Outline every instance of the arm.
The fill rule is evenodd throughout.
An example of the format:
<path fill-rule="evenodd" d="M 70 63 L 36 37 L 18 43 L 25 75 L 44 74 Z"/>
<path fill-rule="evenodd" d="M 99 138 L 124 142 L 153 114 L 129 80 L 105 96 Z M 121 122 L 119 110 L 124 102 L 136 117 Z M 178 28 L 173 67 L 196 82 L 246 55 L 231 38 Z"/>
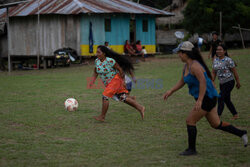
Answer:
<path fill-rule="evenodd" d="M 120 75 L 123 80 L 125 76 L 123 71 L 117 62 L 116 64 L 115 62 L 115 66 L 114 64 L 113 68 L 118 70 Z"/>
<path fill-rule="evenodd" d="M 211 56 L 212 58 L 212 45 L 210 45 L 209 56 L 208 54 L 208 58 L 209 60 Z"/>
<path fill-rule="evenodd" d="M 215 70 L 213 68 L 212 73 L 212 82 L 214 87 L 216 88 L 216 86 L 214 82 L 216 78 L 216 76 L 217 74 Z"/>
<path fill-rule="evenodd" d="M 136 78 L 133 72 L 130 70 L 129 73 L 131 75 L 132 79 L 134 82 L 135 84 L 137 82 Z"/>
<path fill-rule="evenodd" d="M 95 82 L 98 75 L 97 71 L 96 73 L 96 68 L 95 66 L 94 70 L 91 81 L 90 82 L 89 86 L 92 87 L 92 86 Z"/>
<path fill-rule="evenodd" d="M 203 69 L 200 64 L 196 63 L 194 63 L 191 67 L 191 71 L 195 76 L 199 82 L 199 96 L 196 102 L 195 106 L 195 110 L 199 111 L 201 108 L 202 102 L 206 92 L 206 80 L 205 78 Z"/>
<path fill-rule="evenodd" d="M 233 72 L 236 82 L 236 86 L 238 90 L 241 86 L 240 83 L 239 76 L 235 67 L 231 68 L 231 71 Z"/>
<path fill-rule="evenodd" d="M 169 97 L 175 92 L 180 89 L 185 85 L 183 77 L 183 74 L 180 80 L 179 80 L 173 88 L 166 92 L 163 96 L 164 100 L 167 100 L 168 98 Z"/>
<path fill-rule="evenodd" d="M 216 78 L 217 73 L 216 72 L 213 68 L 212 73 L 212 81 L 214 82 Z"/>

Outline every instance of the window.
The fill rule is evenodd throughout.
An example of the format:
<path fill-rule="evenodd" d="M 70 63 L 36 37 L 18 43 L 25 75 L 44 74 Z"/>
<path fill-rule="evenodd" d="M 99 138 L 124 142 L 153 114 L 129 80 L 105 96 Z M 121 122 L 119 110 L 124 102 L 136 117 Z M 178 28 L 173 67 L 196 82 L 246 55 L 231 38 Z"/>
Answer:
<path fill-rule="evenodd" d="M 142 24 L 143 32 L 148 32 L 148 20 L 143 20 L 143 24 L 142 22 L 143 26 Z"/>
<path fill-rule="evenodd" d="M 111 32 L 111 19 L 105 19 L 105 32 Z"/>

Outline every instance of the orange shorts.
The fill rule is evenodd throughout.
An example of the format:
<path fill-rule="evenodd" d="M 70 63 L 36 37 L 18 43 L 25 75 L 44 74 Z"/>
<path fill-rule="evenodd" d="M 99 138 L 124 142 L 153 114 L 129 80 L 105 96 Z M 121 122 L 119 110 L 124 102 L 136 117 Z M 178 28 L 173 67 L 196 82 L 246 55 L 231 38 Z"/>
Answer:
<path fill-rule="evenodd" d="M 111 81 L 106 87 L 103 93 L 103 97 L 104 96 L 112 98 L 115 94 L 125 93 L 129 93 L 128 92 L 125 87 L 123 79 L 121 78 L 119 74 L 116 74 L 114 78 Z"/>

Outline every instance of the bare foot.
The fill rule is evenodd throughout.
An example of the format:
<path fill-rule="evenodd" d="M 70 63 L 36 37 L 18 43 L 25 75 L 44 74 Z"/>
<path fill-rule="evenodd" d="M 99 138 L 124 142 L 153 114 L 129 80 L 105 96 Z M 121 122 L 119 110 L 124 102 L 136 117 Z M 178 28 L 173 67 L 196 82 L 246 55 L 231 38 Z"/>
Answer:
<path fill-rule="evenodd" d="M 101 116 L 94 116 L 92 117 L 98 121 L 104 122 L 104 118 Z"/>
<path fill-rule="evenodd" d="M 233 116 L 232 119 L 233 120 L 235 120 L 239 118 L 239 116 L 237 114 Z"/>
<path fill-rule="evenodd" d="M 143 105 L 142 111 L 141 109 L 140 113 L 143 121 L 144 117 L 145 107 Z"/>

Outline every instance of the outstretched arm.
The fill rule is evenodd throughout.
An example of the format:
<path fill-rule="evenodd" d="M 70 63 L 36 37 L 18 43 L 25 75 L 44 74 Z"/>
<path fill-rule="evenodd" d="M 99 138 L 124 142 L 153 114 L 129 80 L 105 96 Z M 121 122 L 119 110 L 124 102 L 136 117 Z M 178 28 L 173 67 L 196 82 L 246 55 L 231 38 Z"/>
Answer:
<path fill-rule="evenodd" d="M 95 82 L 98 75 L 97 71 L 96 73 L 96 68 L 95 66 L 94 71 L 89 85 L 91 88 Z"/>
<path fill-rule="evenodd" d="M 166 92 L 163 96 L 164 100 L 167 100 L 168 98 L 169 97 L 176 91 L 180 89 L 185 85 L 183 77 L 183 74 L 181 78 L 179 81 L 178 81 L 174 87 Z"/>
<path fill-rule="evenodd" d="M 132 79 L 134 82 L 135 84 L 137 81 L 135 75 L 134 75 L 133 71 L 130 70 L 129 73 L 131 75 Z"/>

